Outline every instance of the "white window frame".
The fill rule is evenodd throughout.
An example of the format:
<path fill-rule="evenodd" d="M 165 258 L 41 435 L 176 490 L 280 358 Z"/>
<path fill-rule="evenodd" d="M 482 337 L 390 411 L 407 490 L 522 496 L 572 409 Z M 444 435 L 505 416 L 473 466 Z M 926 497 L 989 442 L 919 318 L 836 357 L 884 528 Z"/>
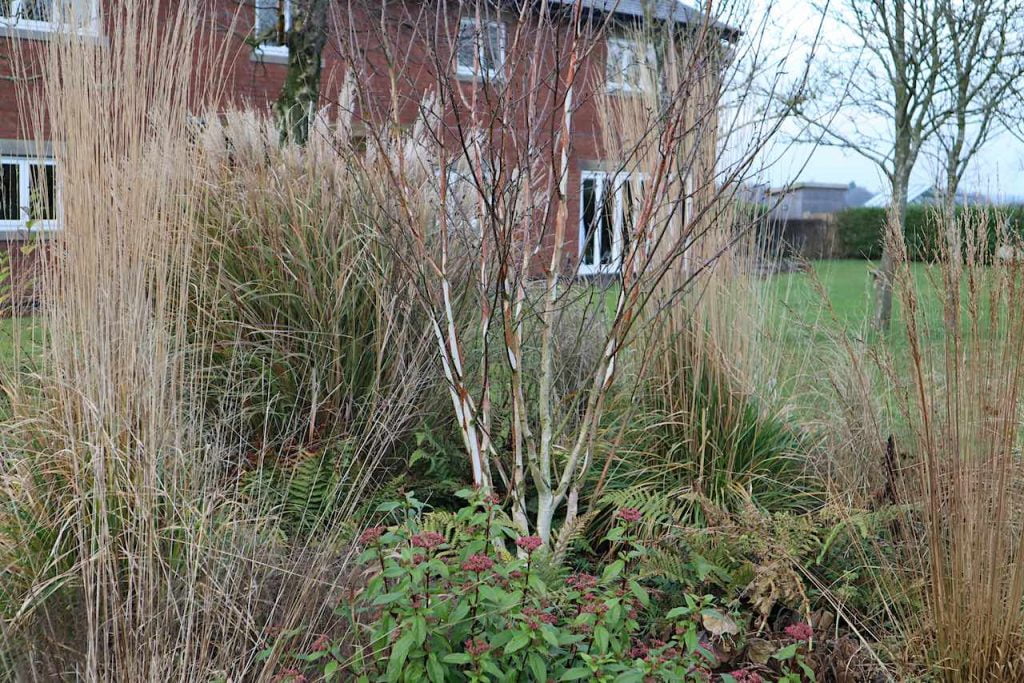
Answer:
<path fill-rule="evenodd" d="M 42 159 L 35 157 L 0 157 L 0 165 L 18 165 L 19 192 L 18 205 L 20 212 L 20 218 L 16 220 L 0 220 L 0 230 L 27 230 L 30 221 L 31 187 L 31 166 L 48 166 L 55 167 L 56 163 L 53 159 Z M 52 230 L 59 227 L 59 220 L 55 218 L 47 220 L 36 220 L 31 224 L 34 230 Z M 60 200 L 59 186 L 54 188 L 55 205 L 53 209 L 54 213 L 59 216 Z"/>
<path fill-rule="evenodd" d="M 455 56 L 456 75 L 461 78 L 492 80 L 500 80 L 504 78 L 504 70 L 506 58 L 507 34 L 507 28 L 505 23 L 497 20 L 483 20 L 479 22 L 473 17 L 461 17 L 459 25 L 459 30 L 456 37 Z M 488 33 L 493 28 L 498 28 L 498 42 L 499 52 L 497 68 L 484 68 L 485 56 L 485 45 Z M 473 63 L 467 65 L 459 62 L 460 51 L 460 42 L 464 31 L 468 28 L 472 29 L 475 40 L 475 58 Z"/>
<path fill-rule="evenodd" d="M 289 53 L 288 45 L 270 45 L 260 42 L 255 50 L 260 55 L 287 57 Z M 269 9 L 269 5 L 279 0 L 254 0 L 253 8 L 254 12 L 254 34 L 258 40 L 260 35 L 259 16 L 260 9 Z M 292 0 L 282 0 L 285 23 L 285 33 L 289 32 L 292 26 L 293 14 Z"/>
<path fill-rule="evenodd" d="M 609 37 L 606 42 L 606 66 L 605 75 L 608 92 L 629 93 L 649 92 L 653 85 L 653 76 L 656 63 L 656 57 L 653 45 L 646 43 L 641 44 L 632 39 L 619 37 Z M 640 65 L 640 83 L 632 83 L 624 78 L 634 65 L 634 59 L 643 54 L 643 59 Z"/>
<path fill-rule="evenodd" d="M 625 188 L 630 182 L 644 179 L 641 174 L 616 173 L 589 170 L 581 173 L 579 191 L 580 199 L 578 223 L 578 274 L 585 275 L 618 274 L 621 268 L 624 245 L 623 233 Z M 593 239 L 588 242 L 585 221 L 585 204 L 584 183 L 588 180 L 595 180 L 595 210 L 599 212 L 604 204 L 605 194 L 610 188 L 614 195 L 611 207 L 612 213 L 612 232 L 611 257 L 609 263 L 601 264 L 600 257 L 602 246 L 600 228 L 594 231 Z"/>
<path fill-rule="evenodd" d="M 63 0 L 50 0 L 52 4 L 51 13 L 54 19 L 47 21 L 21 18 L 22 7 L 27 4 L 27 0 L 10 0 L 9 14 L 0 14 L 0 28 L 42 32 L 53 32 L 70 25 L 61 21 L 60 12 Z M 99 33 L 99 0 L 79 0 L 83 2 L 88 2 L 90 6 L 90 15 L 87 23 L 79 29 L 80 33 L 87 35 L 95 35 Z"/>

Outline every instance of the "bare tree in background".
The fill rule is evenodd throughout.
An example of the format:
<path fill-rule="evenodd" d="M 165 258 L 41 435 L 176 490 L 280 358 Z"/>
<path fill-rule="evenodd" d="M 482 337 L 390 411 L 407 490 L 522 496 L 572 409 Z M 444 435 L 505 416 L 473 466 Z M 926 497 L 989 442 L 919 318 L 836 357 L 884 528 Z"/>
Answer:
<path fill-rule="evenodd" d="M 901 233 L 904 228 L 910 175 L 926 142 L 934 137 L 948 117 L 946 103 L 949 30 L 943 11 L 953 0 L 848 0 L 836 12 L 836 19 L 854 35 L 853 43 L 824 69 L 815 97 L 794 104 L 794 112 L 815 132 L 815 142 L 849 149 L 877 164 L 890 185 L 890 226 Z M 892 309 L 893 257 L 888 238 L 884 240 L 881 264 L 876 272 L 875 328 L 885 331 L 890 327 Z M 883 121 L 882 130 L 871 130 L 871 118 Z M 831 5 L 825 4 L 823 11 L 831 11 Z"/>
<path fill-rule="evenodd" d="M 947 118 L 937 137 L 941 150 L 945 176 L 945 196 L 948 211 L 951 217 L 957 192 L 971 161 L 996 132 L 1004 128 L 1008 120 L 1016 120 L 1021 112 L 1021 101 L 1014 95 L 1018 82 L 1024 75 L 1024 3 L 1017 0 L 974 0 L 967 2 L 943 0 L 940 10 L 948 42 L 942 47 L 949 54 L 942 76 L 944 82 L 943 95 L 937 103 L 938 116 Z"/>

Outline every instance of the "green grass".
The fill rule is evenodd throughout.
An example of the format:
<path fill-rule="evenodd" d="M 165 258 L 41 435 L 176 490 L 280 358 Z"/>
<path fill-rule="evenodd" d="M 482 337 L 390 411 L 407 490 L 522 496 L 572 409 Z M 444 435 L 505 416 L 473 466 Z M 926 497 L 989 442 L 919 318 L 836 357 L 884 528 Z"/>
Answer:
<path fill-rule="evenodd" d="M 772 306 L 770 316 L 779 323 L 783 323 L 799 338 L 819 340 L 837 331 L 843 331 L 871 345 L 883 344 L 895 352 L 905 348 L 907 341 L 905 321 L 899 293 L 894 296 L 892 328 L 887 334 L 878 334 L 872 328 L 874 297 L 872 270 L 878 266 L 876 262 L 857 260 L 815 261 L 810 272 L 781 274 L 767 280 L 768 300 Z M 927 342 L 941 339 L 942 305 L 938 284 L 941 274 L 937 266 L 913 262 L 911 269 L 918 295 Z"/>
<path fill-rule="evenodd" d="M 873 330 L 874 300 L 872 270 L 877 263 L 859 260 L 816 261 L 809 272 L 781 274 L 765 280 L 766 325 L 773 349 L 778 349 L 776 358 L 779 393 L 799 415 L 812 418 L 831 386 L 829 374 L 834 374 L 841 380 L 848 357 L 844 345 L 848 343 L 852 349 L 868 358 L 887 355 L 898 376 L 909 377 L 910 357 L 906 323 L 900 292 L 895 292 L 891 330 L 887 334 Z M 938 266 L 915 262 L 911 268 L 919 303 L 919 334 L 925 355 L 942 350 L 944 331 L 940 271 Z M 873 374 L 877 372 L 877 364 L 868 359 L 865 370 Z"/>
<path fill-rule="evenodd" d="M 0 367 L 7 368 L 11 367 L 17 362 L 24 360 L 33 360 L 41 350 L 41 328 L 36 318 L 29 316 L 0 318 Z"/>

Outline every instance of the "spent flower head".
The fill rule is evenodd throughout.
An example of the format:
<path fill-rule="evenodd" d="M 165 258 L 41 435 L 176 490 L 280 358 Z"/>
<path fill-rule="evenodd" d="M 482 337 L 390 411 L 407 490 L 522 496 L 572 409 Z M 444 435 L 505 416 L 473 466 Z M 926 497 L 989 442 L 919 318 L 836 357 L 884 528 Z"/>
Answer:
<path fill-rule="evenodd" d="M 537 536 L 521 536 L 515 542 L 516 546 L 530 553 L 534 552 L 543 545 L 543 540 Z"/>
<path fill-rule="evenodd" d="M 411 538 L 411 542 L 414 547 L 430 550 L 444 543 L 446 539 L 442 534 L 434 531 L 427 531 L 415 535 Z"/>
<path fill-rule="evenodd" d="M 478 573 L 486 571 L 492 568 L 494 563 L 490 557 L 478 553 L 470 556 L 462 565 L 462 570 Z"/>
<path fill-rule="evenodd" d="M 807 623 L 798 622 L 786 627 L 784 630 L 785 634 L 796 640 L 809 641 L 813 635 L 813 630 Z"/>
<path fill-rule="evenodd" d="M 382 525 L 368 528 L 362 532 L 357 541 L 362 545 L 372 545 L 376 543 L 386 530 Z"/>
<path fill-rule="evenodd" d="M 623 508 L 618 511 L 617 516 L 624 521 L 628 523 L 634 523 L 640 521 L 642 514 L 637 508 L 630 508 Z"/>

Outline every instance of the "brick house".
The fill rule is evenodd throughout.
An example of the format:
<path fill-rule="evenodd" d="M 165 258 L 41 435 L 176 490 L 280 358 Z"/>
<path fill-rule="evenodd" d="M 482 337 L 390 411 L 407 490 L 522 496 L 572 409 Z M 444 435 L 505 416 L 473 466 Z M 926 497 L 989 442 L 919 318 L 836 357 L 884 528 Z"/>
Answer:
<path fill-rule="evenodd" d="M 29 224 L 40 233 L 58 229 L 59 171 L 44 143 L 41 150 L 35 141 L 43 137 L 21 116 L 15 83 L 2 77 L 14 74 L 10 50 L 37 51 L 61 24 L 61 12 L 73 11 L 81 24 L 101 42 L 106 30 L 102 7 L 117 0 L 0 0 L 0 45 L 0 232 L 16 270 Z M 582 93 L 575 113 L 568 187 L 571 233 L 569 248 L 576 250 L 575 270 L 581 275 L 611 274 L 619 267 L 622 250 L 621 225 L 626 218 L 628 183 L 623 183 L 601 158 L 599 117 L 592 97 Z M 292 0 L 201 0 L 228 49 L 224 108 L 241 105 L 268 109 L 280 92 L 286 76 L 288 59 L 287 36 L 292 20 Z M 646 87 L 639 76 L 654 57 L 653 48 L 629 38 L 628 26 L 647 20 L 684 27 L 702 21 L 700 13 L 680 0 L 581 0 L 589 21 L 609 23 L 608 35 L 585 60 L 586 83 L 626 98 Z M 456 42 L 451 60 L 453 77 L 470 89 L 495 78 L 507 78 L 504 62 L 507 36 L 523 0 L 502 0 L 491 4 L 485 18 L 473 11 L 473 0 L 449 0 L 446 4 Z M 330 39 L 323 58 L 321 101 L 328 108 L 336 101 L 347 63 Z M 333 0 L 332 26 L 355 34 L 361 22 L 375 20 L 352 9 L 354 0 Z M 421 95 L 412 80 L 401 117 L 410 119 Z M 569 10 L 575 0 L 549 0 L 549 5 Z M 373 63 L 376 46 L 364 45 L 366 63 Z M 719 26 L 724 40 L 732 40 L 737 34 L 733 29 Z M 713 157 L 714 138 L 701 142 Z M 429 46 L 410 47 L 423 52 L 423 62 L 428 61 Z M 709 185 L 706 181 L 689 183 L 689 187 Z M 403 30 L 399 21 L 394 30 Z"/>

